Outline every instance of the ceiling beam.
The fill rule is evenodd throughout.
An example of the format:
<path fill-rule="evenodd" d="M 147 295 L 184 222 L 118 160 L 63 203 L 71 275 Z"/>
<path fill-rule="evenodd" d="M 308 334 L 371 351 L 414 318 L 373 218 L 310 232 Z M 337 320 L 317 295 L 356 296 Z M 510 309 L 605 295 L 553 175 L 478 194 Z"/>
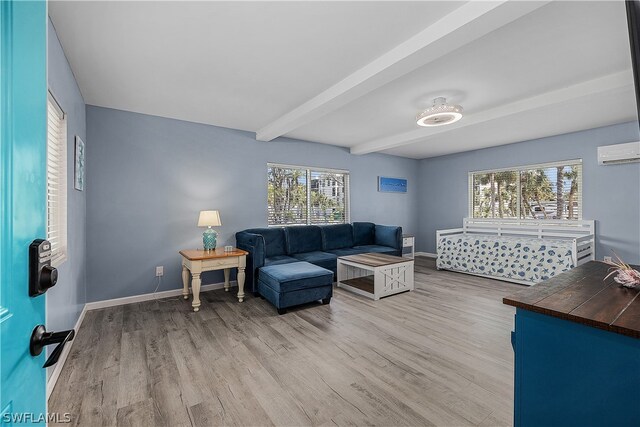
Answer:
<path fill-rule="evenodd" d="M 633 83 L 633 77 L 630 69 L 624 71 L 611 74 L 516 101 L 493 108 L 466 115 L 463 119 L 452 125 L 428 128 L 418 128 L 411 131 L 389 136 L 355 145 L 349 150 L 353 154 L 364 154 L 391 149 L 429 139 L 447 132 L 493 120 L 507 117 L 513 115 L 575 100 L 580 98 L 609 92 L 629 87 L 631 91 Z"/>
<path fill-rule="evenodd" d="M 263 127 L 256 132 L 256 140 L 269 141 L 286 134 L 372 91 L 473 41 L 545 5 L 548 1 L 525 2 L 517 1 L 469 1 L 445 16 L 417 34 L 356 71 L 331 87 Z"/>

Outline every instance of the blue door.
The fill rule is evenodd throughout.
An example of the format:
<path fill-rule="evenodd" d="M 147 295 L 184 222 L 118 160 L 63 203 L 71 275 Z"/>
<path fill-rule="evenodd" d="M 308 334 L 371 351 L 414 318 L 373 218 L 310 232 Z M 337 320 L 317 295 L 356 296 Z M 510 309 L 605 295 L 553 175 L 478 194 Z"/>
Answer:
<path fill-rule="evenodd" d="M 43 368 L 44 353 L 34 358 L 30 353 L 30 337 L 36 325 L 45 324 L 45 295 L 29 298 L 28 275 L 28 253 L 30 243 L 37 238 L 45 238 L 46 204 L 46 133 L 47 129 L 46 36 L 47 14 L 45 1 L 1 0 L 0 7 L 1 82 L 0 147 L 0 361 L 0 425 L 27 425 L 46 421 L 46 372 Z"/>

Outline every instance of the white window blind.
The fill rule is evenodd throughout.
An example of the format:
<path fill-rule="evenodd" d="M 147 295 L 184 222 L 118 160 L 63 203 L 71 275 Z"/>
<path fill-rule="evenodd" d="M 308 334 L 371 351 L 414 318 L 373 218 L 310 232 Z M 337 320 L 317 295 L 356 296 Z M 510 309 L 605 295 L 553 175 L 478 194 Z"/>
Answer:
<path fill-rule="evenodd" d="M 273 164 L 268 164 L 268 225 L 275 225 L 332 224 L 349 223 L 349 175 L 348 171 Z"/>
<path fill-rule="evenodd" d="M 53 97 L 49 93 L 48 106 L 47 161 L 47 240 L 51 242 L 52 252 L 52 264 L 56 266 L 61 264 L 66 259 L 67 247 L 67 145 L 66 118 L 64 113 Z"/>
<path fill-rule="evenodd" d="M 347 191 L 349 184 L 349 173 L 318 170 L 310 170 L 310 209 L 309 224 L 339 224 L 348 223 L 348 204 Z"/>
<path fill-rule="evenodd" d="M 469 173 L 469 216 L 475 218 L 544 219 L 554 219 L 577 220 L 582 219 L 582 160 L 571 160 L 569 161 L 530 165 L 501 169 L 473 172 Z"/>

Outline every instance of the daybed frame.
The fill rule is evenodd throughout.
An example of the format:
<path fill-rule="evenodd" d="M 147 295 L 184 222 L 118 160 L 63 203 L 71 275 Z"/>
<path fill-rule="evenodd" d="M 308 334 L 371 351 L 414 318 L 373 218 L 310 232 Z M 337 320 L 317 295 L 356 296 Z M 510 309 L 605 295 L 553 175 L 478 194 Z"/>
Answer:
<path fill-rule="evenodd" d="M 589 220 L 521 220 L 464 218 L 462 228 L 440 230 L 436 230 L 436 247 L 441 237 L 476 234 L 481 235 L 489 235 L 536 238 L 565 239 L 571 240 L 573 245 L 572 252 L 573 264 L 577 266 L 595 259 L 595 220 Z M 486 274 L 471 273 L 459 270 L 452 271 L 527 285 L 533 284 L 529 281 L 499 277 Z"/>

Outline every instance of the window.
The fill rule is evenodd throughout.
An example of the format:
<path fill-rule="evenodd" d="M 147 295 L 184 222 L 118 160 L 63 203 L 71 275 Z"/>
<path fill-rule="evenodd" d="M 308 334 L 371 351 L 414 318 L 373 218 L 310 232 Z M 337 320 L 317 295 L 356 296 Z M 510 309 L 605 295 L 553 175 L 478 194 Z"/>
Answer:
<path fill-rule="evenodd" d="M 349 175 L 348 171 L 272 164 L 268 164 L 268 225 L 325 224 L 340 224 L 349 222 L 349 205 L 348 201 Z"/>
<path fill-rule="evenodd" d="M 504 169 L 474 172 L 469 173 L 469 215 L 474 218 L 548 219 L 582 220 L 582 160 L 572 160 L 563 162 L 526 166 Z"/>
<path fill-rule="evenodd" d="M 51 242 L 52 252 L 52 264 L 56 266 L 61 264 L 66 259 L 67 245 L 67 149 L 66 116 L 54 98 L 49 93 L 48 106 L 47 163 L 47 240 Z"/>

